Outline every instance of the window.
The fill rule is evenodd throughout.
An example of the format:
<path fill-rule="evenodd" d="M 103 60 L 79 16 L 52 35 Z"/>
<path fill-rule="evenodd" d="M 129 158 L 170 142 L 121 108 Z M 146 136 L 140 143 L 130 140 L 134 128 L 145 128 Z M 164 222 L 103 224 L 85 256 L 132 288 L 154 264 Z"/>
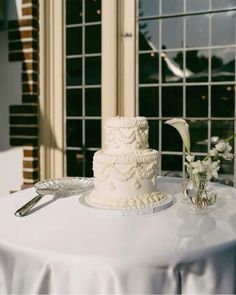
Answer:
<path fill-rule="evenodd" d="M 49 172 L 41 177 L 56 177 L 68 175 L 92 176 L 92 159 L 94 152 L 102 146 L 102 125 L 107 116 L 147 116 L 150 128 L 150 146 L 162 152 L 160 174 L 172 176 L 185 176 L 184 151 L 181 140 L 176 131 L 163 123 L 173 117 L 184 117 L 190 124 L 192 151 L 203 158 L 211 145 L 235 132 L 235 57 L 236 51 L 235 28 L 236 0 L 72 0 L 46 0 L 41 3 L 41 17 L 47 10 L 46 22 L 42 23 L 47 38 L 41 44 L 41 51 L 46 47 L 46 54 L 41 54 L 41 75 L 49 64 L 48 74 L 43 75 L 41 90 L 49 88 L 44 94 L 44 104 L 41 103 L 42 123 L 45 153 L 41 152 L 41 158 Z M 222 182 L 235 185 L 235 166 L 231 162 L 223 164 L 220 174 Z M 43 125 L 45 117 L 51 127 L 51 132 Z"/>
<path fill-rule="evenodd" d="M 172 117 L 184 117 L 190 124 L 192 151 L 200 157 L 204 157 L 208 149 L 220 139 L 227 137 L 235 133 L 235 66 L 236 42 L 235 38 L 236 32 L 236 1 L 200 0 L 147 0 L 141 0 L 136 2 L 138 7 L 137 25 L 139 40 L 137 54 L 138 68 L 136 114 L 148 117 L 150 128 L 150 146 L 159 150 L 162 154 L 160 171 L 161 175 L 178 176 L 183 176 L 185 172 L 183 148 L 180 137 L 175 130 L 164 124 L 164 121 Z M 220 172 L 221 182 L 231 185 L 235 184 L 234 161 L 223 164 Z"/>
<path fill-rule="evenodd" d="M 65 150 L 66 148 L 65 159 L 66 169 L 65 174 L 68 176 L 92 176 L 92 160 L 94 152 L 101 147 L 101 0 L 65 0 L 65 7 L 66 20 L 65 27 L 65 74 L 66 78 L 65 83 L 65 104 L 66 108 L 65 117 Z"/>

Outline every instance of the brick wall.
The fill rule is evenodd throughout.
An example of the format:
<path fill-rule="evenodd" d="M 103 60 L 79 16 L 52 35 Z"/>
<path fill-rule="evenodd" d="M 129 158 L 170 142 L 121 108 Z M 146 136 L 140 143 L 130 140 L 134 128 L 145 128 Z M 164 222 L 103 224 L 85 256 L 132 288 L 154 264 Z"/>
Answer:
<path fill-rule="evenodd" d="M 10 114 L 10 146 L 23 146 L 23 160 L 22 167 L 24 183 L 23 182 L 23 187 L 31 185 L 39 180 L 39 133 L 38 116 L 39 76 L 38 78 L 39 70 L 39 14 L 38 0 L 22 0 L 22 18 L 18 20 L 12 20 L 8 22 L 8 34 L 9 56 L 9 61 L 13 62 L 18 61 L 22 61 L 21 82 L 21 92 L 22 104 L 18 105 L 11 105 L 9 110 Z"/>

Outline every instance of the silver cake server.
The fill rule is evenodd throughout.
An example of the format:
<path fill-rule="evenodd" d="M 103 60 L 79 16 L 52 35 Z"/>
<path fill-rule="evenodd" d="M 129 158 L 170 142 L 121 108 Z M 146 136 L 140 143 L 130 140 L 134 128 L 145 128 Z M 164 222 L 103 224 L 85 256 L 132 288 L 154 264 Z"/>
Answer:
<path fill-rule="evenodd" d="M 49 190 L 45 190 L 41 189 L 43 190 L 37 190 L 35 191 L 39 194 L 25 204 L 15 212 L 15 216 L 20 217 L 22 217 L 26 215 L 30 209 L 34 207 L 42 198 L 44 196 L 52 193 L 56 191 Z"/>
<path fill-rule="evenodd" d="M 34 185 L 36 189 L 37 195 L 32 199 L 15 212 L 15 216 L 21 217 L 25 216 L 31 208 L 35 206 L 42 198 L 43 196 L 48 195 L 52 195 L 56 194 L 60 197 L 64 197 L 75 194 L 80 194 L 86 192 L 90 190 L 94 187 L 94 179 L 87 177 L 66 177 L 59 179 L 48 179 L 40 181 Z"/>

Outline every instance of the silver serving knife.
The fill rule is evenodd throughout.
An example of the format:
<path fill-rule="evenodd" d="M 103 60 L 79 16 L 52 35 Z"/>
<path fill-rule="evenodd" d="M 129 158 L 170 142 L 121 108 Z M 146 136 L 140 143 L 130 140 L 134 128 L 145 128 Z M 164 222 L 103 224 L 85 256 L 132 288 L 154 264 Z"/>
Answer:
<path fill-rule="evenodd" d="M 43 196 L 42 193 L 40 196 L 40 194 L 36 196 L 28 202 L 15 212 L 15 216 L 22 217 L 26 215 L 30 209 L 34 206 L 40 201 Z"/>
<path fill-rule="evenodd" d="M 35 196 L 35 197 L 25 204 L 15 212 L 15 216 L 22 217 L 26 215 L 30 209 L 36 205 L 42 198 L 44 196 L 48 194 L 50 194 L 54 193 L 59 190 L 59 188 L 55 189 L 51 189 L 47 188 L 45 189 L 38 189 L 35 191 L 39 194 Z"/>

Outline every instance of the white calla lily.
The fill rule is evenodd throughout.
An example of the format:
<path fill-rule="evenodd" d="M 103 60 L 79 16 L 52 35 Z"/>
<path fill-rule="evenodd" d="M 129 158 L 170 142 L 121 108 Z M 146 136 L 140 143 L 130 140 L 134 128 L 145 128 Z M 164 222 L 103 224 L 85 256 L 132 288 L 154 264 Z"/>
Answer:
<path fill-rule="evenodd" d="M 188 154 L 190 154 L 190 139 L 189 126 L 185 120 L 180 118 L 175 118 L 165 121 L 165 123 L 175 128 L 179 133 L 181 137 L 185 147 Z"/>

